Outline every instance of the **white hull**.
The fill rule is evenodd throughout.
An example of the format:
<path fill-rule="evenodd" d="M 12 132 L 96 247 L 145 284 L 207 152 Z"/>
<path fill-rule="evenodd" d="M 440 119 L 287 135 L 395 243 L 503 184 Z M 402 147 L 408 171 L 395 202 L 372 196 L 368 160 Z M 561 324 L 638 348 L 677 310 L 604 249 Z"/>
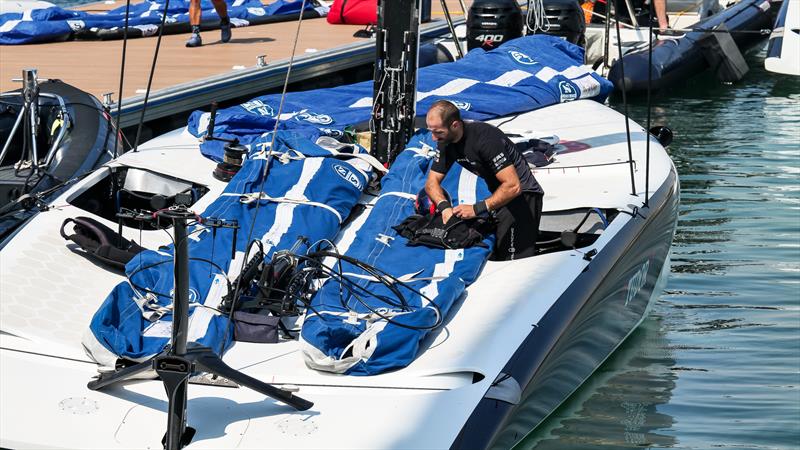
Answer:
<path fill-rule="evenodd" d="M 490 262 L 416 360 L 402 370 L 366 378 L 320 373 L 305 367 L 296 340 L 272 344 L 236 344 L 223 358 L 229 365 L 265 382 L 298 389 L 297 394 L 315 403 L 309 411 L 299 412 L 247 389 L 189 385 L 188 424 L 198 430 L 189 448 L 450 448 L 470 422 L 473 412 L 507 364 L 538 324 L 550 323 L 554 305 L 582 274 L 602 269 L 624 286 L 633 273 L 619 264 L 597 270 L 582 255 L 591 248 L 598 251 L 595 261 L 612 252 L 623 252 L 619 240 L 624 230 L 649 228 L 628 213 L 640 208 L 645 196 L 645 131 L 630 121 L 637 195 L 632 194 L 623 116 L 593 101 L 579 101 L 549 107 L 497 122 L 509 133 L 535 129 L 540 135 L 555 134 L 577 151 L 559 154 L 555 163 L 534 172 L 546 192 L 544 207 L 546 212 L 592 207 L 621 210 L 590 248 L 551 253 L 517 261 Z M 96 373 L 96 367 L 81 349 L 81 338 L 98 306 L 123 276 L 107 271 L 69 250 L 57 231 L 64 219 L 89 213 L 69 204 L 69 199 L 94 181 L 90 175 L 54 202 L 58 207 L 37 215 L 0 251 L 0 448 L 158 448 L 166 427 L 166 397 L 159 381 L 139 381 L 97 392 L 87 389 L 86 384 Z M 123 155 L 116 163 L 149 169 L 206 185 L 211 191 L 192 208 L 200 212 L 225 186 L 211 176 L 214 163 L 201 157 L 196 139 L 179 130 L 140 147 L 140 153 Z M 677 186 L 673 164 L 661 146 L 651 138 L 649 192 L 676 200 Z M 631 315 L 623 337 L 642 320 L 651 295 L 625 298 L 625 292 L 613 291 L 603 299 Z M 142 232 L 143 246 L 153 248 L 168 241 L 165 233 Z M 666 241 L 659 242 L 668 247 L 675 219 L 669 215 Z M 123 235 L 139 241 L 139 231 L 126 228 Z M 639 234 L 625 242 L 638 243 Z"/>
<path fill-rule="evenodd" d="M 789 4 L 785 6 L 786 15 L 778 18 L 778 22 L 770 37 L 770 43 L 767 57 L 765 60 L 765 67 L 768 71 L 785 74 L 800 76 L 800 0 L 784 0 Z M 780 41 L 780 46 L 773 51 L 773 46 L 777 46 Z"/>

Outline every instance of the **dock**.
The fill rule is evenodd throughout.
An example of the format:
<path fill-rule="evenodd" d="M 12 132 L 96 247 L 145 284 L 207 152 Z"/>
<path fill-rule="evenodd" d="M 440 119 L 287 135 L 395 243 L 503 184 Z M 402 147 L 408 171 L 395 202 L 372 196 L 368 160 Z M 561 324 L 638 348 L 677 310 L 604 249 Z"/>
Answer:
<path fill-rule="evenodd" d="M 203 47 L 185 48 L 189 34 L 164 35 L 162 39 L 145 115 L 146 122 L 201 108 L 207 108 L 211 101 L 223 102 L 248 96 L 252 97 L 283 86 L 298 26 L 296 20 L 233 29 L 233 39 L 224 45 L 219 40 L 219 30 L 203 31 Z M 15 46 L 11 45 L 0 46 L 0 92 L 20 88 L 19 84 L 10 80 L 19 77 L 23 68 L 37 68 L 40 78 L 58 78 L 102 99 L 104 94 L 112 93 L 111 111 L 115 114 L 117 108 L 123 40 L 105 41 L 73 41 Z M 302 19 L 290 80 L 294 84 L 372 63 L 375 55 L 374 39 L 353 37 L 355 32 L 366 27 L 359 25 L 330 25 L 324 18 Z M 120 125 L 124 128 L 137 124 L 140 118 L 157 39 L 153 37 L 128 39 L 122 93 Z M 440 4 L 434 0 L 432 6 L 432 21 L 421 25 L 421 41 L 447 34 L 448 28 Z M 77 9 L 96 12 L 124 6 L 124 1 L 116 0 L 114 4 L 102 2 L 82 6 Z M 457 1 L 447 0 L 455 24 L 466 22 Z"/>

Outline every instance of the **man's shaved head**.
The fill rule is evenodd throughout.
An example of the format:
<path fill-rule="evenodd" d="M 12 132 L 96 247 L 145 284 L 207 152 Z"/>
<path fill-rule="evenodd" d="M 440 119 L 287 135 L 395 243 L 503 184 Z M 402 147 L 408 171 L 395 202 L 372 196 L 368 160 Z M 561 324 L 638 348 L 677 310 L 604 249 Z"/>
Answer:
<path fill-rule="evenodd" d="M 438 100 L 432 104 L 426 116 L 426 122 L 427 128 L 431 131 L 434 141 L 446 143 L 457 142 L 463 134 L 463 122 L 461 119 L 459 109 L 452 103 L 446 100 Z"/>
<path fill-rule="evenodd" d="M 449 127 L 454 121 L 461 121 L 460 112 L 458 108 L 451 102 L 446 100 L 438 100 L 433 103 L 428 112 L 429 118 L 432 114 L 438 117 L 444 126 Z"/>

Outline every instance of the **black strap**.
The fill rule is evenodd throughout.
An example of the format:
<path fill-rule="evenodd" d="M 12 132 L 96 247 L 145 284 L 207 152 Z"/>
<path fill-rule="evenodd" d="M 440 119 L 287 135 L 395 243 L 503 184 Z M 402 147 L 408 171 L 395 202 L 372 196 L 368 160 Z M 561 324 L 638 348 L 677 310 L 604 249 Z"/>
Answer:
<path fill-rule="evenodd" d="M 117 269 L 124 270 L 126 264 L 137 254 L 145 249 L 134 242 L 122 237 L 116 232 L 105 225 L 93 219 L 86 217 L 67 218 L 62 224 L 60 231 L 62 237 L 77 244 L 87 255 L 107 265 Z M 72 222 L 74 234 L 66 234 L 66 226 Z"/>

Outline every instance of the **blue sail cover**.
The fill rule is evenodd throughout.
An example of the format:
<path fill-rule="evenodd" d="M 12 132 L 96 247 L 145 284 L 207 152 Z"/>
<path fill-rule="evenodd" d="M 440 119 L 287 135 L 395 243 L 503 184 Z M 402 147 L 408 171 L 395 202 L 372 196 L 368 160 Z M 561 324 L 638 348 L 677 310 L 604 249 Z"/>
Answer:
<path fill-rule="evenodd" d="M 111 39 L 123 37 L 126 7 L 122 6 L 104 13 L 90 13 L 56 7 L 28 10 L 23 13 L 8 13 L 0 15 L 0 44 L 10 45 L 60 41 L 72 39 Z M 228 14 L 234 27 L 240 27 L 283 20 L 291 20 L 299 15 L 302 2 L 298 0 L 278 0 L 268 5 L 262 4 L 260 0 L 235 0 L 228 5 Z M 166 0 L 149 0 L 130 6 L 129 23 L 129 37 L 137 37 L 155 35 L 161 22 Z M 164 34 L 189 31 L 189 0 L 170 0 Z M 219 18 L 210 0 L 201 0 L 203 28 L 218 24 Z M 308 0 L 305 10 L 315 16 L 325 16 L 328 9 Z"/>
<path fill-rule="evenodd" d="M 342 270 L 351 282 L 359 283 L 370 295 L 362 294 L 360 299 L 340 290 L 339 282 L 332 279 L 327 281 L 313 299 L 302 328 L 302 352 L 308 366 L 315 369 L 355 375 L 371 375 L 406 366 L 416 357 L 422 341 L 438 321 L 443 319 L 467 286 L 477 278 L 493 246 L 494 236 L 485 239 L 486 248 L 478 247 L 445 250 L 419 246 L 412 247 L 392 228 L 414 212 L 414 198 L 424 185 L 431 160 L 433 143 L 428 132 L 421 132 L 414 137 L 405 151 L 401 152 L 382 182 L 381 194 L 369 213 L 354 221 L 340 239 L 339 251 L 385 271 L 402 280 L 407 280 L 413 291 L 400 287 L 410 308 L 399 308 L 386 303 L 381 297 L 396 298 L 387 287 L 354 265 L 344 262 Z M 443 186 L 451 195 L 455 204 L 473 204 L 491 194 L 483 180 L 455 164 L 443 181 Z"/>
<path fill-rule="evenodd" d="M 584 52 L 582 48 L 555 37 L 544 35 L 534 35 L 516 39 L 488 52 L 481 49 L 474 49 L 458 62 L 429 66 L 419 70 L 417 114 L 423 116 L 434 101 L 441 99 L 453 101 L 461 110 L 462 116 L 467 119 L 482 120 L 528 111 L 561 102 L 588 98 L 603 101 L 614 87 L 609 81 L 583 66 Z M 373 89 L 372 81 L 345 86 L 291 93 L 287 93 L 279 124 L 281 129 L 299 129 L 311 136 L 323 134 L 338 136 L 347 126 L 367 122 L 370 118 Z M 249 142 L 265 131 L 274 129 L 280 102 L 280 93 L 256 98 L 242 104 L 218 111 L 215 123 L 215 133 Z M 196 111 L 189 118 L 188 128 L 196 137 L 206 133 L 210 114 Z M 208 142 L 200 147 L 205 155 L 216 160 L 221 159 L 222 149 L 220 143 Z"/>
<path fill-rule="evenodd" d="M 240 171 L 229 183 L 222 194 L 201 215 L 239 221 L 240 228 L 236 235 L 236 258 L 231 260 L 232 229 L 221 229 L 214 233 L 200 224 L 190 229 L 190 316 L 188 340 L 208 346 L 217 352 L 223 339 L 229 346 L 232 342 L 231 336 L 226 334 L 227 317 L 219 314 L 215 309 L 228 289 L 226 278 L 232 280 L 237 277 L 244 258 L 249 235 L 263 243 L 267 260 L 275 251 L 291 248 L 299 237 L 303 236 L 314 242 L 335 237 L 342 223 L 358 200 L 371 175 L 371 168 L 360 159 L 343 155 L 336 156 L 302 137 L 282 131 L 276 139 L 275 151 L 263 189 L 268 198 L 246 195 L 260 192 L 266 159 L 266 152 L 253 150 Z M 173 285 L 173 247 L 169 246 L 156 251 L 146 250 L 135 257 L 127 264 L 126 273 L 135 286 L 127 281 L 117 285 L 95 314 L 82 342 L 93 359 L 102 365 L 113 367 L 117 357 L 140 361 L 160 352 L 170 340 L 172 323 L 171 296 Z M 212 260 L 221 270 L 200 259 Z M 260 205 L 257 217 L 253 216 L 258 201 Z M 147 296 L 146 289 L 157 294 Z M 270 136 L 264 136 L 264 142 L 269 142 Z"/>

